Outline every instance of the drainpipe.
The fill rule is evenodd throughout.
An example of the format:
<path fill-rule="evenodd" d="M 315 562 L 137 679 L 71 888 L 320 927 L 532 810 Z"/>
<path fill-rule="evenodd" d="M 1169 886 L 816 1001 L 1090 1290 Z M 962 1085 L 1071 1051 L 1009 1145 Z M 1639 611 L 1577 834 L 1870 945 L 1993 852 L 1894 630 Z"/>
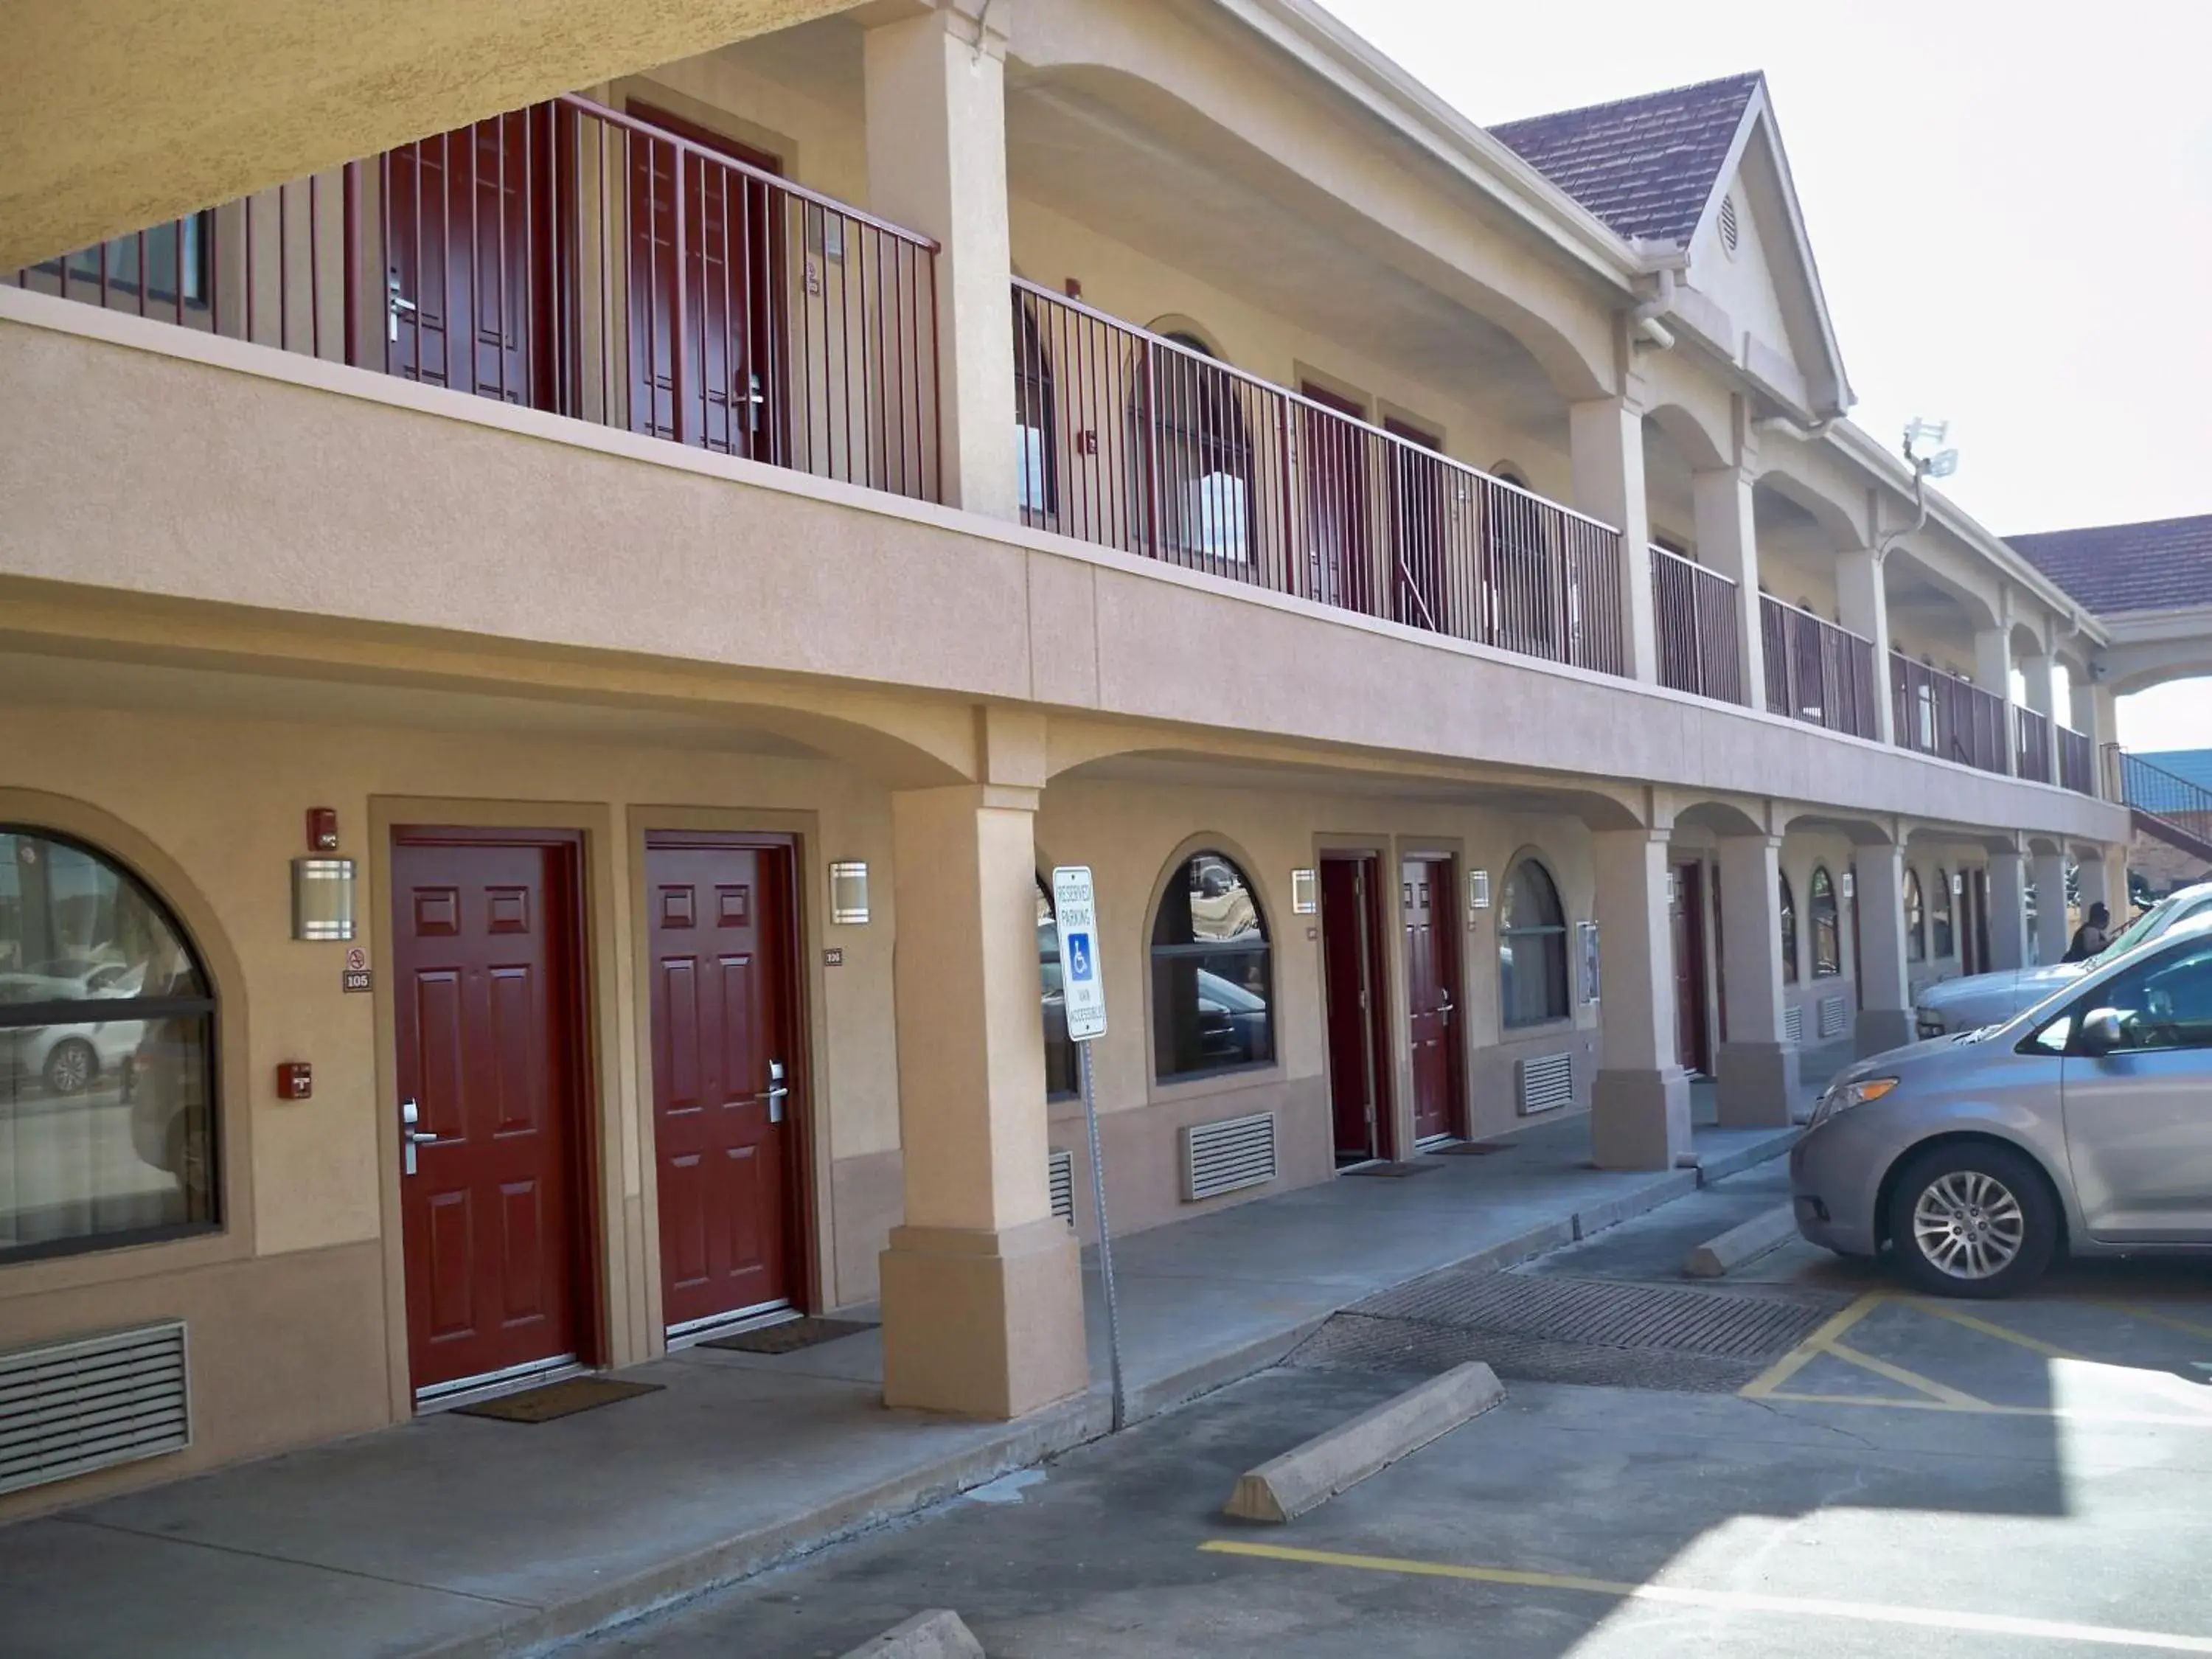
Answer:
<path fill-rule="evenodd" d="M 1656 270 L 1656 291 L 1653 297 L 1638 303 L 1631 313 L 1632 337 L 1638 344 L 1648 343 L 1662 350 L 1673 350 L 1677 337 L 1658 319 L 1673 308 L 1675 274 L 1673 266 L 1662 266 Z"/>

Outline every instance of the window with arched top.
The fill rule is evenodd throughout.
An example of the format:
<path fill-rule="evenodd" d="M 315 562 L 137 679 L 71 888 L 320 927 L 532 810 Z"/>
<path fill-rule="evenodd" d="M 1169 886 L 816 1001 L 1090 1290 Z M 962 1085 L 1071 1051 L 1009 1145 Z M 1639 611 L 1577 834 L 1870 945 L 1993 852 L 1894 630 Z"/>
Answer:
<path fill-rule="evenodd" d="M 1955 950 L 1954 901 L 1950 875 L 1939 866 L 1934 872 L 1934 896 L 1929 909 L 1929 957 L 1939 961 L 1952 957 Z"/>
<path fill-rule="evenodd" d="M 1842 961 L 1838 906 L 1833 880 L 1825 866 L 1815 866 L 1812 875 L 1808 901 L 1812 935 L 1812 975 L 1814 979 L 1838 976 L 1842 972 Z"/>
<path fill-rule="evenodd" d="M 1779 939 L 1783 979 L 1785 983 L 1797 983 L 1800 975 L 1797 918 L 1792 886 L 1785 872 L 1778 875 Z"/>
<path fill-rule="evenodd" d="M 1907 868 L 1904 899 L 1906 957 L 1909 962 L 1918 963 L 1927 959 L 1926 910 L 1922 884 L 1917 871 Z"/>
<path fill-rule="evenodd" d="M 1554 880 L 1543 865 L 1533 857 L 1522 860 L 1507 876 L 1499 935 L 1501 1018 L 1508 1028 L 1538 1024 L 1570 1018 L 1566 918 Z"/>
<path fill-rule="evenodd" d="M 184 930 L 161 901 L 120 862 L 89 846 L 48 830 L 0 824 L 0 1261 L 150 1242 L 213 1228 L 218 1220 L 215 1172 L 214 988 Z"/>
<path fill-rule="evenodd" d="M 1068 1035 L 1061 960 L 1054 903 L 1047 879 L 1040 872 L 1036 884 L 1036 932 L 1042 1000 L 1048 1099 L 1073 1097 L 1080 1092 L 1079 1056 Z"/>
<path fill-rule="evenodd" d="M 1015 398 L 1018 500 L 1024 524 L 1048 524 L 1058 512 L 1058 465 L 1053 376 L 1031 303 L 1018 295 L 1014 307 Z"/>
<path fill-rule="evenodd" d="M 1160 520 L 1158 549 L 1176 562 L 1199 567 L 1241 567 L 1249 562 L 1254 454 L 1237 376 L 1221 368 L 1207 343 L 1186 331 L 1163 337 L 1176 350 L 1146 345 L 1149 361 L 1137 377 L 1130 416 L 1140 429 L 1149 421 L 1154 442 L 1155 477 L 1134 480 L 1147 495 L 1135 505 L 1146 514 L 1156 501 Z"/>
<path fill-rule="evenodd" d="M 1271 945 L 1255 888 L 1236 862 L 1222 853 L 1205 849 L 1185 858 L 1170 876 L 1154 917 L 1150 945 L 1155 1074 L 1163 1082 L 1272 1064 L 1273 1060 Z"/>

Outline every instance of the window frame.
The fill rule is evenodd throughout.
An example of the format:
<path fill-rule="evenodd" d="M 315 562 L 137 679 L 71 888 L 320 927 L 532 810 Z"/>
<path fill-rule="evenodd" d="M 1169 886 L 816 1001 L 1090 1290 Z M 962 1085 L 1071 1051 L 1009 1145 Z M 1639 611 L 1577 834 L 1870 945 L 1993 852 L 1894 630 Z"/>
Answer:
<path fill-rule="evenodd" d="M 1778 942 L 1782 958 L 1783 981 L 1785 985 L 1798 983 L 1801 976 L 1800 943 L 1797 912 L 1793 886 L 1786 872 L 1778 872 Z"/>
<path fill-rule="evenodd" d="M 1929 931 L 1929 959 L 1936 961 L 1948 960 L 1957 953 L 1956 908 L 1951 885 L 1951 874 L 1940 865 L 1934 871 L 1936 898 L 1928 913 Z"/>
<path fill-rule="evenodd" d="M 1064 1079 L 1054 1077 L 1051 1016 L 1043 1005 L 1047 993 L 1042 978 L 1047 961 L 1060 967 L 1060 947 L 1056 927 L 1053 930 L 1050 957 L 1047 957 L 1042 947 L 1042 927 L 1039 926 L 1040 945 L 1038 961 L 1040 977 L 1041 1019 L 1043 1023 L 1047 1103 L 1052 1104 L 1080 1099 L 1081 1057 L 1073 1041 L 1066 1036 L 1064 993 L 1060 1023 L 1060 1037 L 1067 1056 L 1067 1074 Z M 1056 906 L 1048 878 L 1041 870 L 1035 879 L 1042 918 L 1056 921 Z"/>
<path fill-rule="evenodd" d="M 1844 969 L 1840 902 L 1834 878 L 1824 863 L 1815 863 L 1808 885 L 1808 913 L 1812 932 L 1811 978 L 1817 980 L 1843 977 Z M 1824 924 L 1832 949 L 1832 956 L 1824 958 L 1822 951 Z"/>
<path fill-rule="evenodd" d="M 2203 1044 L 2117 1048 L 2102 1055 L 2088 1055 L 2081 1046 L 2081 1034 L 2089 1015 L 2102 1008 L 2112 1008 L 2111 991 L 2117 983 L 2148 973 L 2170 962 L 2179 967 L 2179 958 L 2212 955 L 2212 939 L 2199 934 L 2172 941 L 2167 948 L 2111 975 L 2095 988 L 2069 1000 L 2063 1009 L 2040 1023 L 2017 1044 L 2019 1053 L 2056 1053 L 2073 1060 L 2103 1060 L 2141 1055 L 2212 1053 L 2212 1030 Z M 2069 1026 L 2063 1047 L 2055 1050 L 2042 1045 L 2039 1040 L 2062 1021 Z"/>
<path fill-rule="evenodd" d="M 1528 1032 L 1572 1021 L 1575 1010 L 1575 988 L 1568 941 L 1573 929 L 1557 878 L 1540 855 L 1528 852 L 1509 865 L 1503 887 L 1498 933 L 1499 957 L 1499 1012 L 1501 1031 Z M 1508 991 L 1508 975 L 1504 956 L 1509 941 L 1523 939 L 1542 940 L 1547 952 L 1541 967 L 1547 994 L 1545 1013 L 1537 1018 L 1516 1018 Z M 1516 927 L 1510 925 L 1516 887 L 1524 870 L 1532 868 L 1546 884 L 1558 922 Z M 1554 1012 L 1549 994 L 1555 987 L 1559 994 L 1559 1006 Z M 1516 969 L 1510 983 L 1517 986 L 1521 981 Z M 1557 952 L 1555 974 L 1552 954 Z"/>
<path fill-rule="evenodd" d="M 1171 860 L 1153 897 L 1145 936 L 1150 1079 L 1154 1087 L 1169 1089 L 1275 1070 L 1281 1065 L 1279 994 L 1273 956 L 1274 937 L 1259 885 L 1248 872 L 1248 860 L 1228 851 L 1220 841 L 1194 841 Z M 1183 1069 L 1167 1069 L 1162 1051 L 1162 998 L 1169 994 L 1170 977 L 1161 971 L 1161 963 L 1228 955 L 1249 955 L 1259 957 L 1265 1011 L 1267 1054 L 1261 1059 Z M 1215 859 L 1227 866 L 1250 900 L 1257 941 L 1189 940 L 1162 945 L 1157 941 L 1164 910 L 1194 863 L 1201 859 Z"/>
<path fill-rule="evenodd" d="M 1919 963 L 1928 960 L 1928 942 L 1926 928 L 1927 911 L 1923 887 L 1917 870 L 1907 866 L 1903 905 L 1905 935 L 1905 953 L 1908 963 Z"/>

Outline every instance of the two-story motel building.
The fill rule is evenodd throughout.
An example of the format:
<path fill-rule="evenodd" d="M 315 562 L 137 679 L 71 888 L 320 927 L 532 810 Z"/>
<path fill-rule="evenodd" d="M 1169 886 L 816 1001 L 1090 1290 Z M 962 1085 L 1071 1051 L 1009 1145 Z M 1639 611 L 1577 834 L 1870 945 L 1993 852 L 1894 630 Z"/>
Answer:
<path fill-rule="evenodd" d="M 191 1376 L 190 1449 L 104 1468 L 131 1434 L 16 1447 L 4 1515 L 390 1423 L 486 1386 L 642 1360 L 735 1320 L 880 1302 L 890 1404 L 1018 1416 L 1085 1386 L 1079 1262 L 1089 1180 L 1042 872 L 1094 869 L 1111 1026 L 1095 1054 L 1115 1225 L 1146 1229 L 1555 1112 L 1585 1111 L 1601 1164 L 1667 1168 L 1688 1149 L 1692 1073 L 1712 1077 L 1723 1122 L 1786 1123 L 1801 1052 L 1905 1040 L 1917 983 L 2059 949 L 2069 862 L 2083 901 L 2114 896 L 2128 819 L 2098 788 L 2112 707 L 2087 671 L 2101 624 L 1844 417 L 1850 396 L 1765 83 L 1755 75 L 1483 131 L 1304 0 L 881 0 L 862 6 L 568 4 L 560 30 L 441 11 L 375 43 L 236 31 L 221 0 L 166 37 L 67 43 L 144 97 L 134 144 L 57 122 L 0 223 L 0 1352 L 55 1348 L 60 1419 L 108 1423 L 80 1340 L 181 1322 Z M 224 91 L 118 55 L 160 50 L 237 76 L 244 115 L 202 131 Z"/>

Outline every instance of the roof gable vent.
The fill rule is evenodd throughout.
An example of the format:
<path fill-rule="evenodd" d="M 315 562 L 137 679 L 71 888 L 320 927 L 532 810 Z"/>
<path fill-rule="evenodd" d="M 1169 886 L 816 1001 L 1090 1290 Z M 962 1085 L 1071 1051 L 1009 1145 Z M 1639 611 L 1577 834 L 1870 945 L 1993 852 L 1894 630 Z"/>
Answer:
<path fill-rule="evenodd" d="M 1739 251 L 1741 233 L 1735 198 L 1731 193 L 1723 197 L 1719 210 L 1718 222 L 1719 238 L 1725 252 L 1732 258 Z"/>

